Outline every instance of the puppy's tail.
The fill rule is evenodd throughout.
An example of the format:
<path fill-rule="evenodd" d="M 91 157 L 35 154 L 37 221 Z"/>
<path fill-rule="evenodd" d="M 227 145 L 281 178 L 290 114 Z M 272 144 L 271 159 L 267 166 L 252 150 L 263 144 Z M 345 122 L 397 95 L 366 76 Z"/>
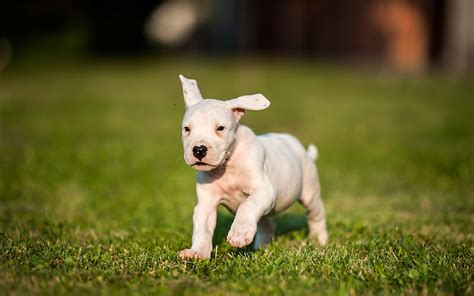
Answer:
<path fill-rule="evenodd" d="M 313 162 L 317 160 L 318 156 L 318 151 L 316 146 L 312 144 L 311 144 L 308 146 L 307 155 Z"/>

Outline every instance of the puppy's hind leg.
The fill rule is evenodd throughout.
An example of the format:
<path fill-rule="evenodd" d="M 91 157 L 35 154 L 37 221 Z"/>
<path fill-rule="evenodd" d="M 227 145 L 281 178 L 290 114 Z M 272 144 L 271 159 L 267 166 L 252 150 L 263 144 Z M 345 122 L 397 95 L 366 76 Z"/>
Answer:
<path fill-rule="evenodd" d="M 257 226 L 257 232 L 254 240 L 253 247 L 255 249 L 257 249 L 262 246 L 271 242 L 275 233 L 275 224 L 271 218 L 269 217 L 262 217 L 258 223 Z"/>
<path fill-rule="evenodd" d="M 309 232 L 309 237 L 316 237 L 321 246 L 323 246 L 327 244 L 329 238 L 326 225 L 325 212 L 323 202 L 319 195 L 313 195 L 309 200 L 305 200 L 301 199 L 302 204 L 307 208 L 307 216 Z"/>
<path fill-rule="evenodd" d="M 303 190 L 300 200 L 301 204 L 306 208 L 309 232 L 309 237 L 316 237 L 321 245 L 324 246 L 328 241 L 328 234 L 326 225 L 326 221 L 324 205 L 320 195 L 319 179 L 315 164 L 312 162 L 308 161 L 305 170 Z"/>

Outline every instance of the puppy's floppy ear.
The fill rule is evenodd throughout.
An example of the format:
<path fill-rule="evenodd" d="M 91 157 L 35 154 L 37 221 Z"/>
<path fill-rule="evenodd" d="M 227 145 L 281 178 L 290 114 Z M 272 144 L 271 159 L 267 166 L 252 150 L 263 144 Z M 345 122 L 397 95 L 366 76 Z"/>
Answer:
<path fill-rule="evenodd" d="M 180 73 L 179 77 L 181 81 L 182 85 L 183 93 L 185 104 L 186 109 L 197 103 L 203 99 L 203 98 L 198 87 L 197 81 L 193 79 L 188 79 L 182 75 Z"/>
<path fill-rule="evenodd" d="M 227 105 L 231 108 L 236 116 L 239 120 L 245 114 L 245 110 L 261 110 L 265 109 L 270 106 L 270 101 L 261 94 L 255 94 L 251 95 L 247 95 L 241 96 L 231 100 L 225 101 Z"/>

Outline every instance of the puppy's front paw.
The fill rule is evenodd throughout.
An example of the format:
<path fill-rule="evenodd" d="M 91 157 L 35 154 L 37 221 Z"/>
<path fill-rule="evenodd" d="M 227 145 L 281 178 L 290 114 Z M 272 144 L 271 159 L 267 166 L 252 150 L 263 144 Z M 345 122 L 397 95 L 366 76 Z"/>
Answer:
<path fill-rule="evenodd" d="M 184 259 L 182 260 L 191 259 L 208 259 L 210 258 L 210 254 L 205 254 L 201 252 L 198 252 L 191 249 L 184 249 L 179 252 L 179 258 Z"/>
<path fill-rule="evenodd" d="M 239 223 L 234 222 L 232 225 L 227 237 L 227 241 L 234 247 L 240 248 L 244 247 L 248 245 L 253 241 L 257 228 L 256 223 L 244 222 L 237 222 Z"/>

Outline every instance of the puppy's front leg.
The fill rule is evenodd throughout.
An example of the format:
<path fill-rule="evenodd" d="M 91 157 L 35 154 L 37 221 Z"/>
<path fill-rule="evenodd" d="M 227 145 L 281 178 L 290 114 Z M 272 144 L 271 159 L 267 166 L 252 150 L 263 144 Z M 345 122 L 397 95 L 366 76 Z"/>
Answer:
<path fill-rule="evenodd" d="M 242 248 L 252 243 L 257 230 L 257 224 L 261 217 L 269 213 L 273 209 L 275 200 L 275 194 L 271 185 L 264 185 L 259 188 L 252 194 L 239 206 L 233 223 L 227 237 L 227 241 L 234 247 Z"/>
<path fill-rule="evenodd" d="M 198 195 L 198 203 L 194 209 L 193 220 L 193 228 L 192 245 L 190 249 L 184 249 L 179 253 L 179 257 L 183 259 L 193 258 L 202 259 L 209 259 L 213 248 L 212 243 L 213 234 L 216 226 L 217 208 L 219 202 L 218 199 L 202 190 L 198 187 L 197 191 Z"/>

